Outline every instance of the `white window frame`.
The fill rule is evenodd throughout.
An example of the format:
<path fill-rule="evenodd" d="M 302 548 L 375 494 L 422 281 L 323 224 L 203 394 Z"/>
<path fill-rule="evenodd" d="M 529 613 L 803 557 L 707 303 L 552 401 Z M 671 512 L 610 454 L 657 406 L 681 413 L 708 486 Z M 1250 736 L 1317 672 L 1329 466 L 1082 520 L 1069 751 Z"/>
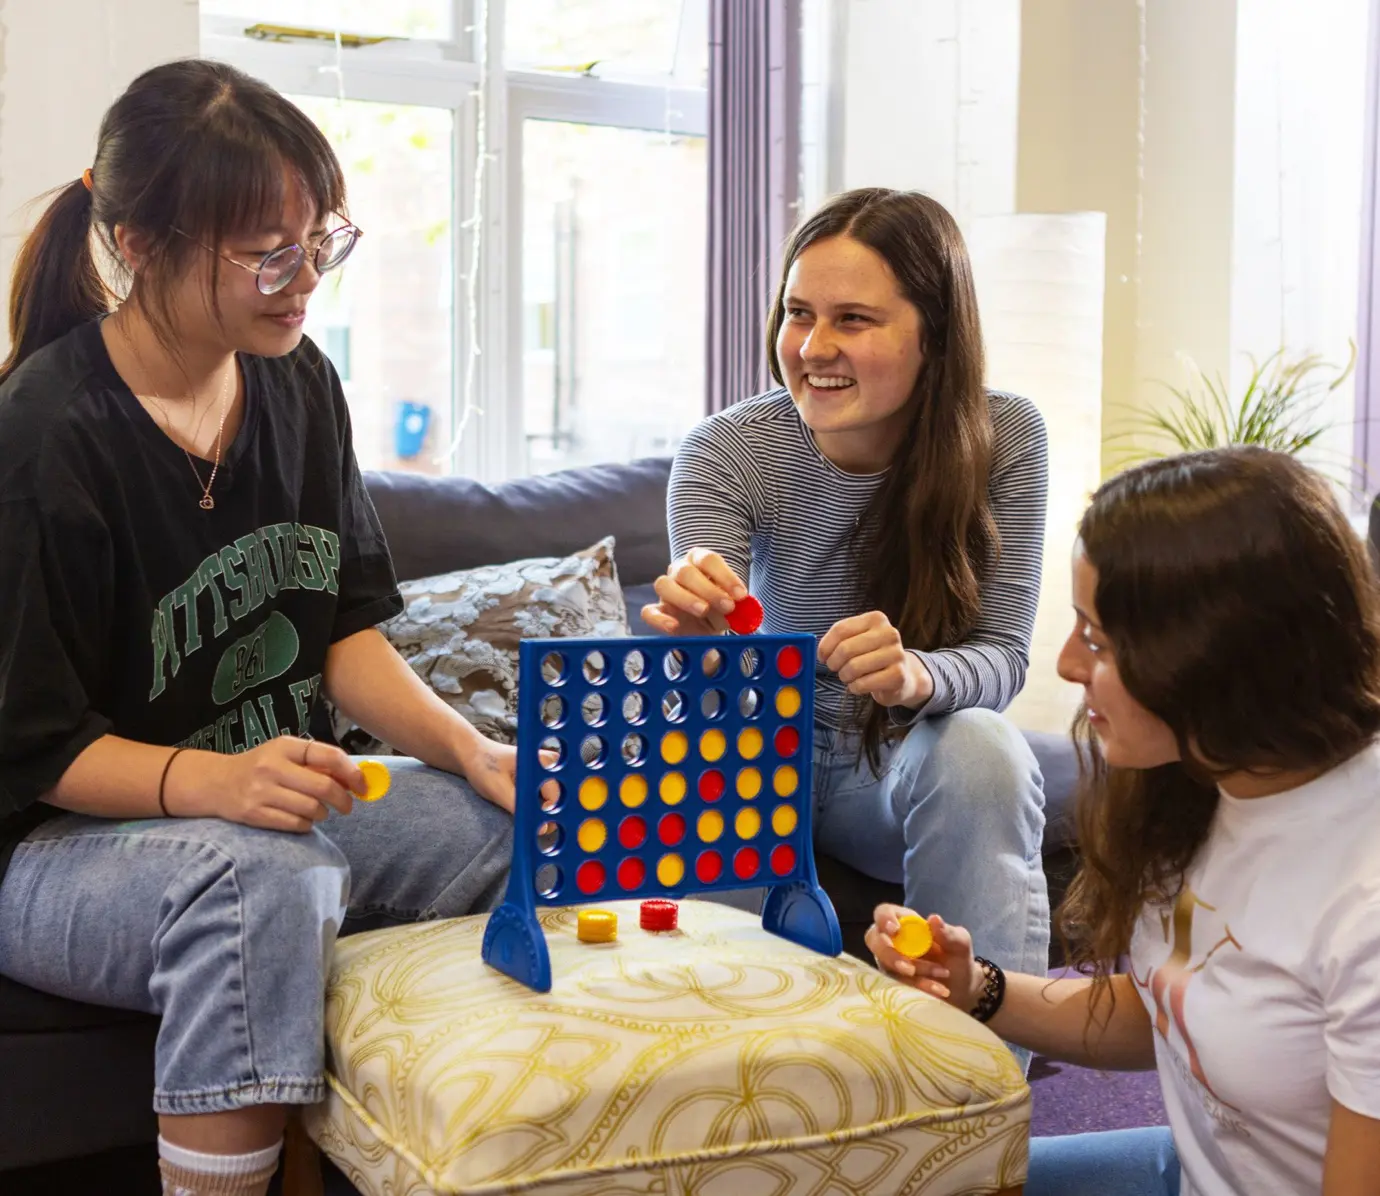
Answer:
<path fill-rule="evenodd" d="M 456 41 L 397 40 L 342 50 L 344 94 L 347 99 L 446 108 L 454 113 L 455 208 L 453 214 L 455 270 L 451 428 L 462 418 L 463 389 L 470 351 L 465 289 L 475 233 L 465 223 L 471 210 L 477 162 L 480 68 L 474 48 L 486 37 L 490 63 L 500 64 L 484 79 L 486 156 L 481 209 L 484 230 L 477 291 L 478 356 L 472 401 L 482 414 L 469 419 L 448 469 L 490 482 L 522 474 L 527 459 L 523 425 L 522 262 L 523 129 L 528 118 L 664 131 L 676 135 L 708 135 L 708 103 L 705 89 L 502 68 L 506 0 L 488 0 L 485 28 L 472 30 L 474 0 L 453 0 Z M 202 54 L 237 66 L 283 92 L 333 98 L 339 94 L 336 47 L 329 42 L 266 42 L 244 36 L 245 18 L 202 17 Z M 265 0 L 263 22 L 272 23 L 272 0 Z"/>

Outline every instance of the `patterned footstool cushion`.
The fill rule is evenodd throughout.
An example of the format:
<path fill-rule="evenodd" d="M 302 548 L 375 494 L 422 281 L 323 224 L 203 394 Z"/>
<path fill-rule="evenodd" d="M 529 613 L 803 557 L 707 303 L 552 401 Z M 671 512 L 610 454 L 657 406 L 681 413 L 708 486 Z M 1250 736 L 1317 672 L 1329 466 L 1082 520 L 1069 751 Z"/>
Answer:
<path fill-rule="evenodd" d="M 714 902 L 684 901 L 675 933 L 641 932 L 636 901 L 608 905 L 620 918 L 617 942 L 590 945 L 577 940 L 575 908 L 540 912 L 552 959 L 553 989 L 536 994 L 483 964 L 480 952 L 486 915 L 361 934 L 340 941 L 326 1002 L 330 1097 L 307 1115 L 311 1137 L 365 1195 L 528 1192 L 564 1196 L 692 1193 L 696 1196 L 775 1196 L 819 1192 L 951 1196 L 1006 1191 L 1024 1183 L 1030 1094 L 1009 1052 L 990 1032 L 967 1017 L 851 958 L 823 957 L 764 932 L 757 918 Z"/>

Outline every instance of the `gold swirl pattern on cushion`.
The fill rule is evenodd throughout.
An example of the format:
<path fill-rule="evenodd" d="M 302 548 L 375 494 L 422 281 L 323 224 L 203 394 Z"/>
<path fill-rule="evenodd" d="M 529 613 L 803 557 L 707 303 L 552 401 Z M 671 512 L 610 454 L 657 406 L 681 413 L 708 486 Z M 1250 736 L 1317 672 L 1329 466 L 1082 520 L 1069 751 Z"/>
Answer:
<path fill-rule="evenodd" d="M 966 1016 L 846 956 L 830 959 L 764 932 L 757 918 L 713 902 L 683 901 L 676 933 L 651 934 L 638 929 L 638 902 L 613 903 L 620 936 L 607 945 L 578 942 L 574 908 L 539 911 L 552 957 L 553 991 L 538 994 L 482 964 L 480 951 L 486 915 L 367 933 L 339 941 L 326 1006 L 330 1097 L 307 1116 L 312 1136 L 367 1196 L 419 1196 L 423 1193 L 738 1196 L 855 1192 L 951 1196 L 1002 1191 L 1025 1181 L 1030 1094 L 1009 1052 L 991 1033 Z"/>

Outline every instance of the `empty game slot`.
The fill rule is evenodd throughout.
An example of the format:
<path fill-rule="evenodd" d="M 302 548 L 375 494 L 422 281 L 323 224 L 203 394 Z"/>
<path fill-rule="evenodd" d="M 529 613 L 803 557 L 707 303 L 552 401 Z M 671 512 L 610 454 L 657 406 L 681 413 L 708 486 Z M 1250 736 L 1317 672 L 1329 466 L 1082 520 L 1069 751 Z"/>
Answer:
<path fill-rule="evenodd" d="M 542 865 L 537 869 L 534 880 L 536 891 L 540 896 L 547 899 L 554 898 L 559 894 L 562 882 L 562 875 L 560 870 L 555 864 L 547 863 Z"/>
<path fill-rule="evenodd" d="M 622 706 L 623 721 L 631 725 L 639 725 L 645 722 L 647 716 L 646 712 L 647 704 L 645 696 L 639 691 L 631 691 L 624 695 Z"/>
<path fill-rule="evenodd" d="M 662 699 L 662 715 L 667 722 L 678 723 L 684 720 L 688 713 L 688 705 L 686 697 L 682 691 L 673 689 L 667 692 Z"/>
<path fill-rule="evenodd" d="M 673 649 L 666 652 L 663 659 L 663 667 L 665 675 L 670 681 L 677 681 L 686 675 L 687 667 L 687 657 L 685 651 L 678 649 Z"/>
<path fill-rule="evenodd" d="M 723 691 L 715 688 L 704 690 L 701 696 L 701 714 L 710 721 L 718 720 L 724 716 L 727 706 L 727 700 Z"/>
<path fill-rule="evenodd" d="M 765 706 L 765 697 L 761 690 L 754 687 L 746 687 L 738 694 L 738 706 L 740 716 L 748 720 L 758 718 L 762 713 Z"/>
<path fill-rule="evenodd" d="M 566 748 L 563 740 L 555 736 L 547 736 L 542 739 L 539 745 L 539 760 L 543 768 L 548 771 L 555 771 L 564 765 L 566 758 Z"/>
<path fill-rule="evenodd" d="M 604 765 L 608 757 L 608 744 L 602 737 L 595 735 L 588 735 L 582 741 L 580 747 L 580 757 L 583 764 L 589 768 L 598 768 Z"/>
<path fill-rule="evenodd" d="M 566 679 L 566 660 L 562 653 L 550 652 L 543 657 L 541 667 L 542 680 L 548 685 L 557 686 L 564 683 Z"/>
<path fill-rule="evenodd" d="M 765 663 L 762 653 L 755 648 L 746 648 L 739 654 L 739 669 L 743 677 L 753 679 L 761 676 Z"/>
<path fill-rule="evenodd" d="M 549 729 L 558 729 L 564 725 L 566 713 L 565 701 L 557 694 L 548 694 L 542 698 L 540 705 L 540 719 L 543 725 Z"/>
<path fill-rule="evenodd" d="M 716 648 L 710 648 L 703 652 L 701 659 L 701 670 L 704 676 L 709 679 L 717 678 L 724 672 L 725 668 L 724 654 Z"/>
<path fill-rule="evenodd" d="M 602 651 L 594 650 L 585 655 L 582 668 L 585 681 L 591 684 L 602 684 L 608 677 L 608 664 L 606 656 Z"/>
<path fill-rule="evenodd" d="M 621 745 L 621 753 L 624 764 L 630 766 L 640 765 L 646 760 L 647 752 L 647 741 L 641 734 L 631 733 L 624 736 Z"/>
<path fill-rule="evenodd" d="M 584 722 L 590 726 L 602 726 L 607 720 L 608 705 L 605 698 L 601 694 L 595 693 L 588 693 L 581 699 L 581 712 Z"/>
<path fill-rule="evenodd" d="M 625 678 L 630 682 L 636 684 L 645 681 L 647 676 L 647 663 L 645 654 L 640 649 L 633 649 L 624 656 L 623 663 L 623 670 Z"/>
<path fill-rule="evenodd" d="M 564 839 L 564 832 L 557 822 L 548 820 L 542 823 L 537 829 L 537 840 L 539 851 L 546 855 L 555 855 L 560 852 Z"/>

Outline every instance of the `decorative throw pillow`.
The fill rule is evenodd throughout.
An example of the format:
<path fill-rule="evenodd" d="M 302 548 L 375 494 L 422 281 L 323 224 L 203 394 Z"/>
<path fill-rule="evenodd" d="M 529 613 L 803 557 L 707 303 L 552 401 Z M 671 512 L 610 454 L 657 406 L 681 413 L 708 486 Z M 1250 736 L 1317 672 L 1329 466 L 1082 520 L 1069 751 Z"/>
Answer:
<path fill-rule="evenodd" d="M 614 561 L 614 537 L 609 537 L 564 559 L 536 558 L 470 569 L 399 584 L 405 606 L 403 612 L 379 628 L 423 681 L 488 738 L 511 744 L 516 738 L 518 647 L 522 638 L 565 637 L 621 637 L 629 635 L 626 609 Z M 388 754 L 393 750 L 369 736 L 332 705 L 329 709 L 334 737 L 346 750 L 358 754 Z"/>

